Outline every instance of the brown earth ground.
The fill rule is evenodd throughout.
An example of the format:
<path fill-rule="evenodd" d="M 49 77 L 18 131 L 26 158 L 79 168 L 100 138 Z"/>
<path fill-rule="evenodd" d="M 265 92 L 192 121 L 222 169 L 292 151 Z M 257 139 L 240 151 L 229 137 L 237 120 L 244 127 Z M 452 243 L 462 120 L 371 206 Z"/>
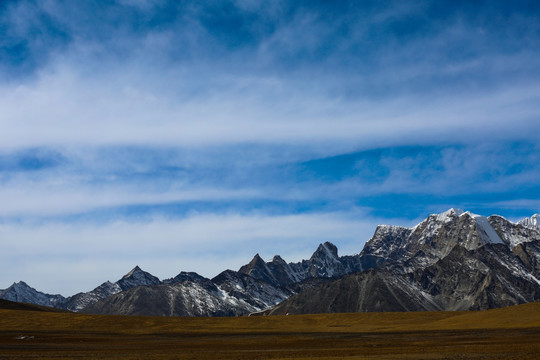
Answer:
<path fill-rule="evenodd" d="M 540 359 L 540 302 L 501 309 L 477 312 L 362 313 L 230 318 L 177 318 L 106 316 L 23 310 L 0 310 L 0 359 L 260 359 Z"/>

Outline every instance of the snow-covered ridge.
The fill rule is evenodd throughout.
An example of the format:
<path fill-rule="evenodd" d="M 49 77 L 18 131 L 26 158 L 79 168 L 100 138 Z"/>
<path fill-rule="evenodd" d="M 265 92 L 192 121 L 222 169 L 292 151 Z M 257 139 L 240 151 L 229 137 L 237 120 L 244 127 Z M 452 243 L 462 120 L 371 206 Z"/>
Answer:
<path fill-rule="evenodd" d="M 460 246 L 469 251 L 476 250 L 487 245 L 506 246 L 510 251 L 521 244 L 526 243 L 540 239 L 539 229 L 525 228 L 509 221 L 501 216 L 495 215 L 487 217 L 458 209 L 452 208 L 439 214 L 433 214 L 412 228 L 406 228 L 401 226 L 383 225 L 378 226 L 373 236 L 366 244 L 361 254 L 362 267 L 364 270 L 375 267 L 393 266 L 397 264 L 406 264 L 404 270 L 409 271 L 435 263 L 449 254 L 455 246 Z"/>
<path fill-rule="evenodd" d="M 526 227 L 536 229 L 540 229 L 540 214 L 534 214 L 534 215 L 528 218 L 525 218 L 519 221 L 518 224 L 520 224 Z"/>
<path fill-rule="evenodd" d="M 458 216 L 456 217 L 458 217 L 464 214 L 464 211 L 460 209 L 452 208 L 448 210 L 439 214 L 433 214 L 433 216 L 436 216 L 437 220 L 442 222 L 451 221 L 452 217 Z"/>
<path fill-rule="evenodd" d="M 499 215 L 491 215 L 489 218 L 484 216 L 473 213 L 469 211 L 464 211 L 460 209 L 452 208 L 439 214 L 434 214 L 429 217 L 433 217 L 438 221 L 447 224 L 457 219 L 464 217 L 469 217 L 473 219 L 477 230 L 483 244 L 506 244 L 511 246 L 512 248 L 526 240 L 522 238 L 517 238 L 511 234 L 506 234 L 507 241 L 504 241 L 498 231 L 494 228 L 490 219 L 495 217 L 502 219 L 509 224 L 515 224 Z M 530 218 L 525 218 L 518 223 L 533 228 L 537 227 L 539 215 L 534 215 Z M 467 246 L 467 248 L 474 248 L 477 246 Z M 421 223 L 411 229 L 416 229 Z"/>
<path fill-rule="evenodd" d="M 477 228 L 479 231 L 480 236 L 485 243 L 504 244 L 503 240 L 499 236 L 486 217 L 474 214 L 468 214 L 475 219 Z"/>

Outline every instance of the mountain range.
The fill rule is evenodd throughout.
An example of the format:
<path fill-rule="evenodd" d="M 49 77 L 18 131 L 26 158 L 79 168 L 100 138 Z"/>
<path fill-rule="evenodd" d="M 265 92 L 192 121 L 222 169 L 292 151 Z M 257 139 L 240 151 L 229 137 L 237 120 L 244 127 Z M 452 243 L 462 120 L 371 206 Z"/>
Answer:
<path fill-rule="evenodd" d="M 277 255 L 270 261 L 264 261 L 258 254 L 238 271 L 226 270 L 210 280 L 192 272 L 182 272 L 173 278 L 162 280 L 136 267 L 115 283 L 105 282 L 93 290 L 68 297 L 41 293 L 21 281 L 0 292 L 0 298 L 80 312 L 106 314 L 173 316 L 235 316 L 258 313 L 273 314 L 291 314 L 335 312 L 383 311 L 460 310 L 480 310 L 540 300 L 540 233 L 539 214 L 515 223 L 496 215 L 485 217 L 455 209 L 451 209 L 443 213 L 431 215 L 413 228 L 380 225 L 359 254 L 339 257 L 337 247 L 329 242 L 320 244 L 310 259 L 295 263 L 288 263 Z"/>

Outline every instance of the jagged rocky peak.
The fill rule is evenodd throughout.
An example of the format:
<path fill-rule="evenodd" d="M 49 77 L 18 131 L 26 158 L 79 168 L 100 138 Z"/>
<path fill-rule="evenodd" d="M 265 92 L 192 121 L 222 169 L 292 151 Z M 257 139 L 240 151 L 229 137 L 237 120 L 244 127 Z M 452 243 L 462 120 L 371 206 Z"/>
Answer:
<path fill-rule="evenodd" d="M 36 292 L 38 291 L 31 287 L 23 281 L 18 281 L 20 282 L 14 282 L 11 286 L 4 290 L 5 294 L 12 294 L 12 296 L 17 296 L 20 294 L 22 295 L 31 291 Z M 6 300 L 10 300 L 12 299 L 8 299 Z M 13 300 L 16 301 L 18 300 Z"/>
<path fill-rule="evenodd" d="M 287 264 L 285 260 L 280 256 L 279 255 L 275 255 L 272 260 L 271 262 L 275 264 L 280 264 L 285 265 Z"/>
<path fill-rule="evenodd" d="M 397 226 L 380 225 L 375 232 L 374 236 L 367 242 L 361 254 L 363 269 L 393 266 L 397 264 L 405 265 L 407 269 L 411 269 L 432 264 L 448 255 L 455 246 L 460 246 L 468 250 L 475 250 L 487 244 L 508 244 L 508 241 L 504 241 L 494 227 L 495 221 L 482 216 L 454 208 L 452 208 L 439 214 L 433 214 L 412 228 L 408 228 Z"/>
<path fill-rule="evenodd" d="M 274 283 L 277 281 L 271 271 L 266 262 L 262 259 L 258 253 L 257 253 L 252 260 L 248 264 L 243 266 L 239 269 L 238 273 L 243 274 L 249 275 L 256 279 L 264 280 L 270 283 Z"/>
<path fill-rule="evenodd" d="M 533 220 L 525 221 L 525 225 L 515 224 L 500 216 L 494 215 L 487 217 L 455 209 L 451 209 L 442 213 L 432 215 L 411 229 L 393 226 L 379 226 L 360 254 L 360 260 L 363 271 L 340 278 L 336 281 L 311 288 L 291 297 L 276 307 L 272 313 L 289 313 L 293 314 L 327 312 L 381 311 L 440 310 L 480 310 L 540 300 L 540 231 L 532 226 Z"/>
<path fill-rule="evenodd" d="M 38 292 L 37 290 L 33 288 L 23 281 L 18 281 L 20 282 L 15 282 L 5 291 L 10 291 L 15 293 L 24 294 L 30 292 Z"/>
<path fill-rule="evenodd" d="M 28 284 L 23 281 L 18 281 L 20 282 L 15 282 L 8 288 L 17 289 L 27 289 L 36 290 L 32 288 L 28 285 Z"/>
<path fill-rule="evenodd" d="M 137 264 L 132 270 L 125 275 L 124 274 L 123 278 L 127 278 L 141 276 L 139 275 L 144 273 L 144 272 Z"/>
<path fill-rule="evenodd" d="M 278 281 L 281 286 L 287 286 L 291 284 L 296 283 L 300 281 L 306 277 L 302 270 L 296 270 L 291 267 L 291 264 L 288 264 L 280 255 L 275 255 L 271 261 L 266 263 L 268 267 L 272 273 L 273 277 Z M 295 264 L 300 268 L 301 268 L 301 265 Z"/>
<path fill-rule="evenodd" d="M 244 273 L 249 274 L 249 272 L 256 268 L 263 268 L 266 266 L 266 262 L 262 259 L 260 255 L 257 253 L 249 263 L 241 267 L 238 272 L 240 273 Z"/>
<path fill-rule="evenodd" d="M 530 218 L 526 218 L 516 223 L 510 221 L 501 216 L 495 215 L 491 215 L 488 219 L 491 224 L 506 244 L 512 249 L 521 244 L 523 244 L 540 239 L 540 226 L 534 226 L 534 218 L 538 219 L 538 215 L 534 215 Z"/>
<path fill-rule="evenodd" d="M 519 221 L 518 224 L 520 224 L 524 226 L 525 227 L 536 229 L 540 229 L 540 214 L 534 214 L 533 216 L 525 218 Z"/>
<path fill-rule="evenodd" d="M 178 275 L 171 279 L 167 279 L 162 282 L 168 284 L 172 283 L 183 282 L 187 281 L 199 283 L 204 282 L 209 280 L 195 272 L 187 272 L 183 271 L 178 274 Z"/>
<path fill-rule="evenodd" d="M 309 260 L 307 270 L 308 277 L 317 278 L 325 278 L 343 275 L 345 271 L 345 267 L 341 262 L 335 245 L 329 242 L 325 242 L 319 246 Z"/>
<path fill-rule="evenodd" d="M 368 269 L 383 266 L 387 263 L 395 261 L 408 241 L 411 234 L 411 229 L 399 226 L 379 225 L 376 229 L 373 236 L 365 245 L 360 255 L 363 269 Z"/>
<path fill-rule="evenodd" d="M 366 244 L 367 247 L 374 247 L 376 248 L 387 247 L 391 245 L 395 245 L 402 239 L 406 239 L 410 235 L 411 229 L 404 227 L 400 226 L 386 225 L 378 225 L 375 231 L 373 236 Z"/>
<path fill-rule="evenodd" d="M 449 218 L 453 218 L 458 217 L 464 214 L 465 213 L 463 210 L 455 208 L 452 208 L 448 210 L 439 214 L 434 214 L 434 216 L 436 216 L 438 220 L 443 220 L 443 221 Z"/>
<path fill-rule="evenodd" d="M 419 236 L 424 243 L 429 243 L 435 240 L 439 242 L 447 241 L 452 246 L 459 245 L 464 247 L 469 250 L 474 250 L 486 244 L 504 244 L 504 242 L 493 227 L 488 218 L 472 213 L 468 211 L 464 212 L 459 209 L 453 208 L 439 214 L 431 215 L 424 221 L 414 228 L 410 237 L 415 238 Z"/>
<path fill-rule="evenodd" d="M 60 306 L 66 299 L 61 295 L 52 295 L 43 293 L 33 288 L 27 284 L 23 280 L 18 282 L 14 283 L 8 288 L 4 290 L 0 290 L 0 298 L 11 301 L 29 303 L 45 306 Z"/>
<path fill-rule="evenodd" d="M 318 258 L 321 259 L 325 258 L 334 259 L 338 261 L 339 257 L 338 255 L 338 251 L 337 247 L 333 244 L 329 242 L 325 242 L 325 243 L 320 244 L 317 249 L 312 256 L 310 260 L 313 260 Z"/>
<path fill-rule="evenodd" d="M 122 277 L 117 283 L 122 289 L 122 290 L 126 290 L 135 287 L 145 285 L 155 285 L 161 282 L 158 278 L 149 273 L 142 270 L 139 266 L 135 266 L 131 271 Z"/>

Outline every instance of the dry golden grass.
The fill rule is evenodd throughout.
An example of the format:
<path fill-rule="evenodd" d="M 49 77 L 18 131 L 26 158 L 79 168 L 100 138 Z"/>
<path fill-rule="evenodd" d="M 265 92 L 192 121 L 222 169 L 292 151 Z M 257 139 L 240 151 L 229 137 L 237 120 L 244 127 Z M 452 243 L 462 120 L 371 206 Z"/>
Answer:
<path fill-rule="evenodd" d="M 45 358 L 64 359 L 80 358 L 93 359 L 472 359 L 540 359 L 540 302 L 508 308 L 479 312 L 371 313 L 229 318 L 170 318 L 109 316 L 6 310 L 0 310 L 0 359 L 24 358 L 29 359 Z"/>

